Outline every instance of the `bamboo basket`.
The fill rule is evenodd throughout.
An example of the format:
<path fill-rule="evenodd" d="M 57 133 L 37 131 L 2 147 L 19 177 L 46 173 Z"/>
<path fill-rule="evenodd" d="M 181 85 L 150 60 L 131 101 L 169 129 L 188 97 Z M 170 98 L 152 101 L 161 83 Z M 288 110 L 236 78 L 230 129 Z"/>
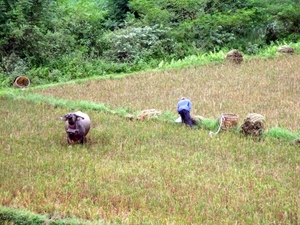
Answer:
<path fill-rule="evenodd" d="M 238 124 L 238 120 L 239 116 L 236 114 L 229 113 L 225 113 L 223 114 L 222 114 L 220 119 L 221 127 L 221 128 L 223 131 L 228 130 L 237 126 Z"/>
<path fill-rule="evenodd" d="M 30 81 L 28 77 L 24 76 L 19 76 L 15 78 L 13 85 L 13 87 L 20 88 L 26 88 L 30 86 Z"/>

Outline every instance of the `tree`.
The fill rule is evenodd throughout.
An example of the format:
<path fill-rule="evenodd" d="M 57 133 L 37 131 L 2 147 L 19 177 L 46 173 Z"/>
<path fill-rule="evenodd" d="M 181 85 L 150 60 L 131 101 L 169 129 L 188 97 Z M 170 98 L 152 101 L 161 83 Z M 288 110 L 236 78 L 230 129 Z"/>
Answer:
<path fill-rule="evenodd" d="M 107 0 L 107 4 L 106 6 L 108 10 L 107 20 L 106 25 L 108 29 L 114 30 L 118 28 L 123 27 L 127 16 L 127 13 L 130 12 L 130 8 L 128 4 L 129 4 L 129 0 Z"/>
<path fill-rule="evenodd" d="M 49 0 L 4 0 L 0 6 L 0 10 L 1 14 L 0 19 L 1 24 L 0 25 L 0 56 L 2 60 L 1 65 L 2 69 L 7 72 L 8 65 L 4 64 L 11 60 L 5 60 L 9 58 L 13 55 L 15 59 L 21 60 L 30 66 L 46 64 L 49 60 L 54 59 L 59 55 L 68 50 L 72 44 L 72 38 L 64 30 L 60 30 L 59 25 L 60 23 L 58 19 L 59 17 L 56 11 L 55 1 Z"/>
<path fill-rule="evenodd" d="M 300 0 L 288 0 L 283 2 L 278 0 L 273 1 L 266 1 L 267 6 L 265 6 L 265 11 L 269 18 L 266 25 L 266 41 L 269 45 L 272 42 L 284 39 L 291 41 L 298 41 L 300 37 Z"/>

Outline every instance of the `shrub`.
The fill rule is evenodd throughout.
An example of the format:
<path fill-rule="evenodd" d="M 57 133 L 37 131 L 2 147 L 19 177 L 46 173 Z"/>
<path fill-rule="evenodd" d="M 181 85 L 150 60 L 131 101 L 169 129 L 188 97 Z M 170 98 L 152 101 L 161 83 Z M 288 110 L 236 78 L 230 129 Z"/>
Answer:
<path fill-rule="evenodd" d="M 168 37 L 168 28 L 161 28 L 156 25 L 152 27 L 148 26 L 142 27 L 129 27 L 107 34 L 107 37 L 110 41 L 110 48 L 105 54 L 106 59 L 113 62 L 132 63 L 141 59 L 157 58 L 161 58 L 173 52 L 173 48 L 172 39 Z"/>

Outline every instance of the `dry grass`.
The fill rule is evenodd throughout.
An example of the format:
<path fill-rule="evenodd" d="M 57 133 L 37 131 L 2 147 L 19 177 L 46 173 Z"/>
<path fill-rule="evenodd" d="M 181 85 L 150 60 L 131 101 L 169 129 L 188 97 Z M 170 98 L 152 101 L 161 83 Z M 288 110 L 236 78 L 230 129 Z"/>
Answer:
<path fill-rule="evenodd" d="M 299 131 L 298 115 L 300 90 L 299 86 L 300 78 L 298 67 L 300 56 L 283 56 L 275 59 L 265 60 L 252 60 L 244 62 L 240 65 L 234 65 L 229 63 L 210 65 L 179 70 L 169 70 L 161 72 L 150 72 L 115 80 L 113 79 L 90 81 L 79 84 L 56 87 L 35 91 L 42 94 L 54 96 L 58 98 L 64 98 L 76 101 L 84 99 L 89 101 L 100 102 L 113 108 L 124 108 L 133 111 L 138 111 L 153 108 L 164 111 L 175 111 L 177 101 L 181 96 L 185 96 L 189 98 L 193 101 L 193 109 L 192 114 L 201 115 L 207 118 L 216 118 L 223 113 L 235 113 L 239 115 L 242 120 L 249 113 L 255 112 L 266 116 L 267 127 L 284 127 L 289 130 L 294 131 Z"/>
<path fill-rule="evenodd" d="M 0 128 L 3 132 L 0 138 L 1 149 L 0 154 L 1 163 L 0 184 L 0 205 L 22 208 L 39 213 L 48 213 L 57 218 L 75 216 L 86 219 L 127 224 L 252 224 L 288 223 L 295 224 L 299 219 L 299 149 L 288 144 L 266 139 L 264 142 L 257 142 L 224 132 L 214 139 L 209 138 L 207 131 L 192 131 L 176 124 L 164 123 L 153 120 L 142 122 L 125 120 L 121 117 L 88 111 L 93 121 L 93 127 L 88 137 L 88 144 L 83 147 L 79 145 L 69 149 L 66 144 L 63 122 L 59 120 L 59 116 L 65 113 L 65 109 L 50 107 L 46 104 L 25 104 L 21 101 L 1 100 L 1 113 L 3 119 Z"/>
<path fill-rule="evenodd" d="M 299 181 L 300 171 L 300 154 L 298 146 L 267 137 L 263 141 L 259 142 L 228 132 L 222 132 L 213 138 L 209 137 L 207 130 L 191 130 L 178 124 L 160 121 L 155 119 L 143 122 L 127 120 L 117 115 L 87 110 L 92 120 L 92 128 L 88 136 L 88 143 L 84 146 L 77 145 L 71 148 L 67 147 L 64 124 L 59 118 L 69 110 L 44 103 L 29 103 L 23 100 L 0 98 L 2 121 L 0 125 L 0 147 L 0 205 L 25 209 L 38 213 L 49 213 L 53 218 L 78 217 L 103 223 L 127 224 L 299 224 L 300 219 Z M 269 126 L 279 125 L 298 131 L 297 98 L 299 94 L 298 56 L 265 61 L 257 60 L 246 62 L 238 66 L 230 64 L 221 64 L 189 69 L 147 73 L 115 80 L 102 80 L 90 81 L 79 84 L 33 91 L 48 95 L 74 100 L 86 100 L 105 103 L 113 108 L 128 108 L 133 111 L 151 108 L 167 111 L 175 111 L 176 101 L 183 95 L 192 99 L 194 103 L 193 113 L 207 117 L 217 117 L 224 112 L 238 113 L 242 117 L 253 111 L 265 115 Z"/>

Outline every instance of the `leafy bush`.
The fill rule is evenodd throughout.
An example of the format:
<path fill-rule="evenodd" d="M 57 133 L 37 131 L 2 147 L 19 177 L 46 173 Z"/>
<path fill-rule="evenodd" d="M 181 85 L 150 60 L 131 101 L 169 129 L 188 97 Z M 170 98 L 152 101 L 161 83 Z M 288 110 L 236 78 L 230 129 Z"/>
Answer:
<path fill-rule="evenodd" d="M 2 58 L 2 62 L 0 64 L 0 72 L 4 72 L 8 74 L 16 75 L 20 75 L 24 73 L 27 69 L 28 67 L 27 62 L 23 59 L 22 59 L 14 53 L 11 54 L 11 55 Z"/>
<path fill-rule="evenodd" d="M 225 49 L 238 49 L 247 54 L 257 54 L 266 47 L 278 42 L 298 42 L 300 37 L 300 13 L 298 1 L 288 0 L 284 2 L 277 0 L 216 1 L 212 0 L 199 1 L 195 0 L 184 1 L 164 0 L 153 1 L 141 0 L 102 0 L 98 1 L 74 0 L 43 1 L 35 0 L 20 0 L 16 1 L 0 1 L 0 79 L 1 85 L 9 85 L 15 77 L 21 74 L 26 74 L 32 78 L 35 84 L 58 82 L 104 74 L 130 72 L 156 67 L 162 61 L 166 64 L 194 55 L 199 55 L 209 52 L 221 51 Z"/>
<path fill-rule="evenodd" d="M 125 63 L 132 63 L 144 59 L 157 58 L 161 58 L 168 54 L 172 53 L 174 48 L 173 41 L 168 35 L 169 28 L 162 28 L 156 25 L 152 27 L 148 26 L 142 27 L 129 27 L 107 34 L 107 39 L 111 40 L 110 41 L 110 46 L 109 50 L 105 54 L 105 58 L 109 61 Z"/>

